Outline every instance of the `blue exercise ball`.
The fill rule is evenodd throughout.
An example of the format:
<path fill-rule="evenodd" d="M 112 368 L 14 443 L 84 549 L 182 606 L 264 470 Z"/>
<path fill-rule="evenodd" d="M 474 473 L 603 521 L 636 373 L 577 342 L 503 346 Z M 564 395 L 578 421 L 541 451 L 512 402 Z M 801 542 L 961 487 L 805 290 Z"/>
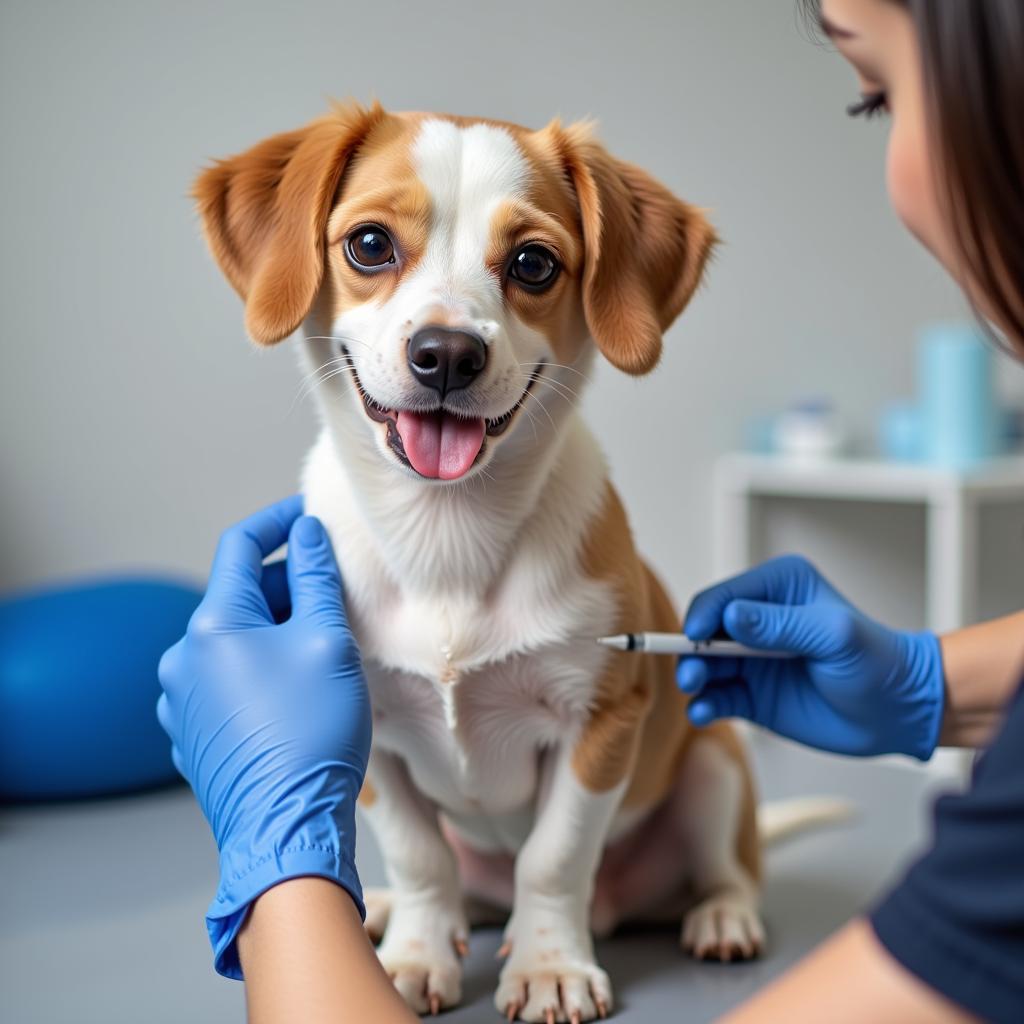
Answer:
<path fill-rule="evenodd" d="M 170 757 L 169 741 L 156 719 L 155 706 L 160 691 L 156 671 L 162 653 L 182 635 L 202 595 L 198 590 L 175 581 L 144 578 L 108 580 L 0 599 L 0 800 L 67 799 L 105 795 L 156 786 L 178 778 Z"/>

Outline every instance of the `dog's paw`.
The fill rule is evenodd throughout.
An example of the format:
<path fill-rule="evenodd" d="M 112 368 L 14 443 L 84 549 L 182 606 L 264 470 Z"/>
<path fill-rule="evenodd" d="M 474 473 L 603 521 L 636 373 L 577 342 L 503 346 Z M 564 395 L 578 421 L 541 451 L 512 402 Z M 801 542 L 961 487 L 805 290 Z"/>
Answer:
<path fill-rule="evenodd" d="M 419 1014 L 436 1014 L 457 1005 L 461 998 L 462 958 L 468 950 L 468 930 L 460 913 L 449 912 L 443 908 L 404 910 L 397 904 L 392 907 L 390 919 L 377 953 L 381 964 L 410 1008 Z"/>
<path fill-rule="evenodd" d="M 512 961 L 503 969 L 495 998 L 495 1006 L 510 1021 L 518 1020 L 540 1024 L 554 1024 L 561 1022 L 579 1024 L 608 1016 L 613 1003 L 611 985 L 607 973 L 595 963 L 563 961 L 553 961 L 542 966 L 521 966 Z"/>
<path fill-rule="evenodd" d="M 698 959 L 713 959 L 723 961 L 750 959 L 759 955 L 764 947 L 765 937 L 763 926 L 756 908 L 746 896 L 730 893 L 709 897 L 688 912 L 683 921 L 681 943 L 683 949 Z"/>
<path fill-rule="evenodd" d="M 562 918 L 547 919 L 518 911 L 506 932 L 506 945 L 502 948 L 510 953 L 502 971 L 495 997 L 495 1006 L 509 1021 L 518 1020 L 540 1024 L 577 1024 L 607 1017 L 613 1005 L 612 989 L 608 975 L 594 960 L 590 935 L 585 930 L 580 934 Z"/>

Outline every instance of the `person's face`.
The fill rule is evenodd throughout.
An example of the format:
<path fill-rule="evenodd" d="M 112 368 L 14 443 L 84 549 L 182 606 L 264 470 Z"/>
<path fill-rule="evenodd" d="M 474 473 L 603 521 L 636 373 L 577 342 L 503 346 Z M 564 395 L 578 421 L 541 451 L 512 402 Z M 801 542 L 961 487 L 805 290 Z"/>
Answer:
<path fill-rule="evenodd" d="M 865 114 L 888 113 L 892 120 L 887 159 L 887 186 L 892 205 L 904 224 L 940 261 L 954 277 L 958 277 L 952 241 L 936 193 L 926 121 L 922 66 L 913 24 L 905 7 L 887 0 L 821 0 L 822 26 L 856 73 Z"/>

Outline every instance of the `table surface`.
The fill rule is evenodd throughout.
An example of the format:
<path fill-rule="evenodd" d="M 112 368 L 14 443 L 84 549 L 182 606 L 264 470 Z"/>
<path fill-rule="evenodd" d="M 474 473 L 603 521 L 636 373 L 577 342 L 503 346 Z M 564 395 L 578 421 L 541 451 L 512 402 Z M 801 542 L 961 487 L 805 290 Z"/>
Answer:
<path fill-rule="evenodd" d="M 148 794 L 82 803 L 5 807 L 0 819 L 0 1019 L 21 1024 L 140 1024 L 244 1021 L 243 987 L 213 974 L 202 916 L 215 882 L 215 851 L 206 826 L 188 790 L 174 788 Z M 796 837 L 768 852 L 764 906 L 770 945 L 765 957 L 751 964 L 698 964 L 680 954 L 675 930 L 621 934 L 597 945 L 599 958 L 612 977 L 618 1002 L 617 1021 L 710 1021 L 760 987 L 879 894 L 927 834 L 928 806 L 936 780 L 913 766 L 825 757 L 758 735 L 752 745 L 762 792 L 772 797 L 812 793 L 841 795 L 859 808 L 853 821 Z M 491 1001 L 499 967 L 493 958 L 500 941 L 496 931 L 475 932 L 466 968 L 464 1005 L 442 1018 L 453 1023 L 500 1021 Z M 359 868 L 367 884 L 381 884 L 380 860 L 367 828 L 360 833 Z"/>
<path fill-rule="evenodd" d="M 892 460 L 843 457 L 807 458 L 739 452 L 730 452 L 720 457 L 715 465 L 719 487 L 731 493 L 804 497 L 828 497 L 877 501 L 917 501 L 944 500 L 951 491 L 958 491 L 975 499 L 996 500 L 1017 500 L 1024 495 L 1024 456 L 1014 454 L 991 458 L 962 470 Z"/>

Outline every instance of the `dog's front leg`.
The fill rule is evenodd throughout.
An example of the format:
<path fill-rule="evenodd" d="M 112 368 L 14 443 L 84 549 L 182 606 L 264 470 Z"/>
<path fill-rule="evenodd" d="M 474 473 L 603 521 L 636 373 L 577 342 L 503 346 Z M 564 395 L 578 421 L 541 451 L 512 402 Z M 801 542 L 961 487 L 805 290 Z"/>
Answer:
<path fill-rule="evenodd" d="M 624 793 L 635 754 L 636 736 L 646 701 L 638 695 L 633 707 L 599 708 L 576 741 L 549 752 L 535 824 L 516 861 L 514 908 L 505 936 L 509 953 L 494 1000 L 500 1012 L 530 1022 L 570 1021 L 578 1023 L 606 1016 L 613 1003 L 609 978 L 596 962 L 588 920 L 594 877 L 612 819 Z"/>
<path fill-rule="evenodd" d="M 389 918 L 378 952 L 380 961 L 411 1008 L 421 1014 L 455 1006 L 461 998 L 461 955 L 468 939 L 455 858 L 440 830 L 436 806 L 417 790 L 404 764 L 396 756 L 375 750 L 372 754 L 365 791 L 361 798 L 362 810 L 372 825 L 382 853 L 391 889 Z"/>

